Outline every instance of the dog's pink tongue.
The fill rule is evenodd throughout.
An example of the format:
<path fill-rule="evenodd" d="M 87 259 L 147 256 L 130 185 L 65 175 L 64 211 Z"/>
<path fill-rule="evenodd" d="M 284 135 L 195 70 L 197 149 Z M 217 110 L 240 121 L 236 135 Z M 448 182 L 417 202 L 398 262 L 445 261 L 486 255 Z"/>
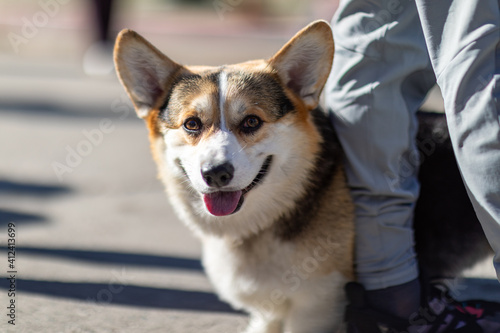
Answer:
<path fill-rule="evenodd" d="M 234 212 L 237 207 L 243 191 L 235 191 L 233 192 L 217 192 L 208 194 L 204 194 L 203 198 L 206 206 L 208 210 L 212 215 L 219 216 L 225 216 L 230 214 Z"/>

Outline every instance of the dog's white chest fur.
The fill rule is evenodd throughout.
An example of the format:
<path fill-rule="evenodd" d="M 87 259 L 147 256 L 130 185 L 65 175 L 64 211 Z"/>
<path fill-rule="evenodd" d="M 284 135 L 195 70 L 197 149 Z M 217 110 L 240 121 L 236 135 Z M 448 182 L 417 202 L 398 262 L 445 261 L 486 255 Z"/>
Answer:
<path fill-rule="evenodd" d="M 293 243 L 279 241 L 269 232 L 264 232 L 250 244 L 235 244 L 223 238 L 208 237 L 203 239 L 203 261 L 206 272 L 221 298 L 239 309 L 251 309 L 252 321 L 245 332 L 298 332 L 336 332 L 340 330 L 342 309 L 346 306 L 340 287 L 346 283 L 346 278 L 336 271 L 326 275 L 318 274 L 314 256 L 298 259 L 297 252 Z"/>
<path fill-rule="evenodd" d="M 248 246 L 233 243 L 224 239 L 211 237 L 203 240 L 204 250 L 203 261 L 208 274 L 216 287 L 228 301 L 240 301 L 244 299 L 268 295 L 273 289 L 280 289 L 283 293 L 288 289 L 283 281 L 285 272 L 293 266 L 293 249 L 291 245 L 280 243 L 273 241 L 256 240 L 257 244 Z M 272 237 L 268 235 L 262 236 L 268 240 Z"/>

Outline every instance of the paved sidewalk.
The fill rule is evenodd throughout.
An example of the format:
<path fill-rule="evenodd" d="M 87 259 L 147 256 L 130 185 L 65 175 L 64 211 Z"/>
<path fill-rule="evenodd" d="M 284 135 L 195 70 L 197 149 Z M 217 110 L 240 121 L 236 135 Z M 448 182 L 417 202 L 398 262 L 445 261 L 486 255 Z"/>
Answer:
<path fill-rule="evenodd" d="M 146 128 L 136 116 L 114 74 L 104 77 L 87 77 L 82 73 L 81 54 L 85 47 L 66 48 L 55 44 L 55 54 L 36 44 L 41 42 L 37 39 L 28 44 L 20 55 L 13 54 L 8 45 L 0 45 L 0 196 L 0 255 L 3 259 L 0 268 L 0 305 L 1 309 L 0 332 L 76 332 L 118 332 L 219 333 L 240 331 L 246 322 L 246 315 L 236 312 L 218 299 L 201 269 L 199 243 L 173 213 L 160 182 L 156 178 L 156 171 L 150 154 Z M 164 33 L 146 30 L 141 32 L 177 60 L 188 63 L 222 64 L 246 60 L 252 57 L 268 57 L 278 50 L 290 35 L 261 38 L 255 35 L 228 36 Z M 9 222 L 15 225 L 16 256 L 15 260 L 16 290 L 15 298 L 8 295 L 7 235 Z M 79 31 L 54 29 L 40 39 L 52 41 L 58 37 L 74 45 Z M 15 300 L 15 326 L 8 324 L 9 300 Z M 220 51 L 227 45 L 234 45 L 232 52 Z"/>
<path fill-rule="evenodd" d="M 18 77 L 1 77 L 0 82 L 0 145 L 3 157 L 0 163 L 0 239 L 2 263 L 0 273 L 3 277 L 7 269 L 6 235 L 8 223 L 14 222 L 16 231 L 16 327 L 7 326 L 6 308 L 8 301 L 5 278 L 0 285 L 2 314 L 0 332 L 228 332 L 246 320 L 218 300 L 204 275 L 199 261 L 200 247 L 189 231 L 177 220 L 168 204 L 162 187 L 155 177 L 155 170 L 148 147 L 146 129 L 131 110 L 127 117 L 121 119 L 122 112 L 114 113 L 110 105 L 121 98 L 123 94 L 115 79 L 98 80 L 85 78 L 28 80 Z M 36 91 L 57 90 L 63 98 L 34 101 L 15 96 L 16 92 L 25 89 L 28 84 Z M 64 173 L 60 182 L 53 168 L 53 162 L 66 164 L 74 158 L 71 172 Z M 90 152 L 79 161 L 72 152 L 86 149 Z M 96 136 L 106 118 L 109 131 Z M 91 144 L 88 132 L 95 135 Z"/>
<path fill-rule="evenodd" d="M 145 125 L 135 115 L 125 94 L 114 75 L 98 78 L 83 76 L 79 53 L 57 45 L 58 55 L 49 57 L 47 49 L 34 45 L 42 42 L 37 40 L 28 46 L 30 53 L 17 56 L 0 43 L 0 256 L 0 315 L 0 332 L 55 333 L 120 332 L 216 333 L 237 332 L 247 321 L 246 315 L 237 312 L 218 300 L 201 268 L 199 243 L 173 213 L 159 181 L 149 150 Z M 294 32 L 276 30 L 273 36 L 228 34 L 224 37 L 207 34 L 160 34 L 147 29 L 145 34 L 176 60 L 189 63 L 223 64 L 272 55 Z M 500 300 L 500 289 L 492 274 L 491 265 L 487 264 L 468 274 L 489 279 L 483 280 L 468 280 L 457 284 L 460 297 L 480 296 Z M 13 269 L 8 268 L 6 245 L 9 222 L 15 225 L 16 256 Z M 69 45 L 78 44 L 71 38 L 78 33 L 70 29 L 39 38 L 68 40 Z M 8 297 L 9 282 L 5 278 L 9 270 L 16 270 L 16 297 Z M 15 326 L 8 324 L 7 307 L 11 299 L 15 301 Z M 233 45 L 229 53 L 226 45 Z"/>

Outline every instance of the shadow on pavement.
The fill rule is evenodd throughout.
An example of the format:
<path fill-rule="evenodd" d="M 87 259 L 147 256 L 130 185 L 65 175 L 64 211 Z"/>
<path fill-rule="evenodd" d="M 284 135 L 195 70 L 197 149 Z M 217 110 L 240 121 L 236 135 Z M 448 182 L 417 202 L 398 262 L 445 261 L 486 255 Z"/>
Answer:
<path fill-rule="evenodd" d="M 500 285 L 497 279 L 473 278 L 458 278 L 449 280 L 448 287 L 450 288 L 452 297 L 458 301 L 479 300 L 494 302 L 498 303 L 500 299 Z"/>
<path fill-rule="evenodd" d="M 16 279 L 16 290 L 20 293 L 26 292 L 55 297 L 74 299 L 88 302 L 89 304 L 100 305 L 119 305 L 154 308 L 167 309 L 199 311 L 232 313 L 236 314 L 241 312 L 234 311 L 228 304 L 221 302 L 215 294 L 206 292 L 168 289 L 115 284 L 91 283 L 77 283 L 50 281 L 43 281 Z M 8 283 L 7 278 L 0 282 L 0 288 L 8 289 Z M 99 311 L 98 307 L 94 310 Z"/>
<path fill-rule="evenodd" d="M 47 221 L 45 217 L 41 215 L 19 212 L 10 210 L 0 209 L 0 226 L 4 226 L 12 222 L 18 223 L 17 222 L 27 223 L 38 222 L 45 222 Z"/>
<path fill-rule="evenodd" d="M 108 106 L 96 107 L 81 107 L 58 105 L 57 103 L 53 103 L 41 101 L 34 102 L 20 101 L 4 101 L 0 102 L 0 113 L 17 115 L 22 114 L 28 115 L 45 116 L 68 118 L 86 118 L 90 119 L 95 118 L 101 119 L 104 118 L 117 119 L 131 121 L 139 121 L 134 112 L 131 106 L 122 102 L 118 99 Z"/>
<path fill-rule="evenodd" d="M 52 185 L 44 185 L 40 184 L 26 183 L 14 182 L 6 180 L 0 180 L 0 195 L 6 194 L 10 196 L 11 195 L 38 196 L 49 196 L 66 194 L 72 191 L 70 188 L 64 186 Z"/>
<path fill-rule="evenodd" d="M 0 180 L 0 196 L 10 196 L 8 197 L 23 196 L 46 197 L 66 194 L 71 192 L 72 190 L 68 187 L 56 185 L 49 185 L 30 183 L 15 182 L 7 180 Z M 47 218 L 39 214 L 26 213 L 0 208 L 0 226 L 13 222 L 18 223 L 46 222 Z"/>
<path fill-rule="evenodd" d="M 134 266 L 159 267 L 159 268 L 203 271 L 201 263 L 199 259 L 183 258 L 142 254 L 128 253 L 101 251 L 78 250 L 70 249 L 52 249 L 32 247 L 20 247 L 16 249 L 21 256 L 25 253 L 33 255 L 48 256 L 98 263 Z"/>

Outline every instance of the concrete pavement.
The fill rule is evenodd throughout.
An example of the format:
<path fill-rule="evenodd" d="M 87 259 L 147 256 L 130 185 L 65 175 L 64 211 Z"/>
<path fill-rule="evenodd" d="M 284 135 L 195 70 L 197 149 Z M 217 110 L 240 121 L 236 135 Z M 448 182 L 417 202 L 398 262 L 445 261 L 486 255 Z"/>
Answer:
<path fill-rule="evenodd" d="M 146 127 L 136 116 L 114 74 L 104 77 L 89 77 L 82 74 L 81 52 L 85 48 L 75 42 L 82 31 L 54 29 L 30 42 L 20 54 L 14 54 L 7 44 L 0 44 L 0 100 L 0 256 L 4 258 L 0 267 L 0 306 L 1 310 L 0 332 L 132 332 L 235 332 L 246 323 L 246 317 L 218 300 L 201 268 L 199 243 L 174 215 L 158 179 L 149 149 Z M 251 57 L 270 57 L 290 36 L 266 38 L 251 36 L 221 38 L 217 36 L 148 33 L 147 29 L 143 33 L 178 61 L 189 63 L 223 64 L 245 60 Z M 9 269 L 7 245 L 8 225 L 14 225 L 16 249 L 14 266 Z M 9 294 L 9 271 L 16 271 L 15 297 Z M 59 38 L 79 47 L 67 48 L 52 42 Z M 43 48 L 41 39 L 54 46 L 54 51 Z M 231 52 L 221 50 L 228 45 L 235 46 Z M 0 27 L 2 34 L 14 29 Z M 15 302 L 13 312 L 6 307 Z M 7 316 L 11 311 L 16 316 L 12 319 Z M 15 318 L 15 326 L 7 322 Z"/>
<path fill-rule="evenodd" d="M 0 287 L 3 313 L 11 298 L 16 301 L 16 327 L 10 326 L 4 313 L 0 325 L 0 332 L 227 332 L 244 321 L 244 317 L 218 301 L 202 271 L 199 261 L 200 247 L 189 231 L 176 219 L 155 176 L 156 172 L 148 148 L 146 129 L 132 112 L 124 118 L 112 112 L 110 105 L 115 98 L 121 99 L 122 92 L 115 79 L 108 78 L 105 82 L 82 78 L 40 80 L 36 89 L 53 89 L 63 95 L 77 88 L 80 100 L 89 100 L 95 103 L 74 103 L 74 107 L 48 101 L 37 103 L 12 97 L 6 90 L 22 90 L 28 83 L 12 78 L 1 78 L 2 93 L 0 131 L 2 158 L 0 165 L 0 210 L 2 277 L 7 271 L 6 235 L 8 223 L 15 223 L 16 258 L 15 265 L 17 282 L 15 298 L 8 297 L 4 278 Z M 53 163 L 67 164 L 72 161 L 71 170 L 58 176 Z M 108 132 L 97 135 L 105 119 L 109 122 Z M 109 94 L 109 101 L 96 103 L 94 97 Z M 71 154 L 83 151 L 80 161 Z M 72 105 L 71 92 L 65 98 Z M 92 144 L 89 133 L 94 135 Z"/>
<path fill-rule="evenodd" d="M 166 332 L 170 333 L 221 332 L 235 332 L 245 324 L 246 317 L 218 300 L 201 269 L 199 243 L 175 216 L 167 201 L 150 155 L 145 126 L 135 115 L 115 75 L 96 78 L 82 75 L 80 57 L 60 47 L 58 54 L 51 58 L 46 55 L 47 50 L 30 44 L 40 55 L 14 55 L 5 46 L 0 56 L 0 219 L 0 277 L 10 276 L 13 270 L 16 278 L 15 297 L 8 296 L 9 282 L 3 277 L 0 287 L 0 332 L 73 332 L 77 333 L 98 332 Z M 292 35 L 281 32 L 270 38 L 248 35 L 223 37 L 187 34 L 150 35 L 174 59 L 188 63 L 223 64 L 271 55 Z M 500 300 L 498 284 L 493 280 L 490 265 L 485 265 L 469 275 L 487 277 L 491 280 L 475 280 L 459 285 L 460 296 L 466 298 L 473 294 Z M 16 248 L 14 267 L 9 269 L 6 248 L 9 222 L 14 224 Z M 15 300 L 15 326 L 8 323 L 10 300 Z M 77 32 L 62 31 L 65 38 Z M 227 45 L 232 45 L 231 52 L 224 51 Z"/>

